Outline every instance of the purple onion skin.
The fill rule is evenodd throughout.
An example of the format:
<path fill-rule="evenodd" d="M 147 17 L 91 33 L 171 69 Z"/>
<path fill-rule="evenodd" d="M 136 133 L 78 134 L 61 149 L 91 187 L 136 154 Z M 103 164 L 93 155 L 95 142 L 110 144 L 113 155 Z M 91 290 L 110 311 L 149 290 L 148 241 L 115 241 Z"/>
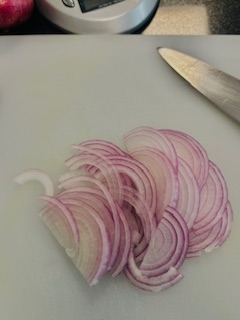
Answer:
<path fill-rule="evenodd" d="M 32 14 L 34 6 L 34 1 L 32 0 L 0 0 L 0 29 L 8 29 L 21 24 L 25 22 L 29 19 Z"/>

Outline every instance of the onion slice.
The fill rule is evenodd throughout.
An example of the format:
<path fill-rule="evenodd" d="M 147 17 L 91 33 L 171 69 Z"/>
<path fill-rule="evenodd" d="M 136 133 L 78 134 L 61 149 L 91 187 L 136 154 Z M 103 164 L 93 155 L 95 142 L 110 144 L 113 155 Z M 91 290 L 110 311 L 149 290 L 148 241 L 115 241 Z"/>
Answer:
<path fill-rule="evenodd" d="M 167 206 L 176 207 L 178 201 L 179 195 L 179 186 L 178 177 L 171 163 L 164 153 L 157 149 L 153 148 L 146 147 L 144 148 L 142 147 L 137 149 L 130 153 L 132 157 L 142 163 L 149 171 L 155 181 L 157 193 L 157 200 L 156 213 L 157 221 L 160 221 L 165 210 Z"/>
<path fill-rule="evenodd" d="M 197 180 L 200 190 L 205 183 L 207 178 L 209 165 L 208 156 L 206 151 L 194 138 L 184 133 L 176 130 L 162 129 L 159 131 L 164 134 L 170 140 L 174 147 L 176 151 L 178 157 L 183 159 L 191 168 Z"/>
<path fill-rule="evenodd" d="M 130 228 L 126 217 L 124 211 L 119 207 L 118 206 L 120 220 L 121 226 L 120 224 L 121 233 L 121 237 L 119 249 L 117 258 L 112 268 L 111 272 L 113 277 L 115 277 L 120 274 L 119 273 L 123 271 L 124 268 L 127 263 L 132 243 L 132 240 Z"/>
<path fill-rule="evenodd" d="M 56 237 L 60 244 L 64 246 L 62 240 L 65 234 L 61 235 L 61 229 L 60 231 L 56 230 L 60 228 L 58 228 L 58 222 L 59 218 L 62 222 L 64 216 L 66 223 L 66 229 L 69 230 L 71 235 L 73 239 L 72 244 L 73 242 L 73 247 L 71 248 L 66 248 L 66 253 L 71 252 L 71 255 L 75 256 L 77 248 L 80 241 L 80 237 L 79 228 L 76 220 L 73 214 L 62 202 L 55 198 L 48 196 L 41 196 L 40 199 L 47 202 L 52 210 L 55 207 L 59 213 L 55 214 L 55 224 L 49 223 L 49 221 L 47 217 L 45 220 L 45 215 L 48 214 L 53 214 L 53 212 L 51 209 L 49 213 L 48 207 L 43 209 L 40 213 L 40 214 L 45 222 Z"/>
<path fill-rule="evenodd" d="M 114 144 L 108 141 L 97 139 L 93 140 L 90 140 L 83 142 L 76 146 L 83 147 L 85 147 L 92 150 L 95 150 L 106 156 L 111 155 L 123 155 L 123 156 L 127 155 L 125 152 Z M 82 152 L 84 152 L 83 150 Z"/>
<path fill-rule="evenodd" d="M 133 213 L 131 214 L 136 215 L 140 218 L 142 224 L 145 238 L 147 242 L 149 244 L 152 234 L 156 228 L 156 221 L 152 211 L 151 210 L 143 196 L 136 190 L 130 187 L 126 186 L 124 188 L 124 201 L 131 205 Z"/>
<path fill-rule="evenodd" d="M 124 135 L 123 140 L 128 152 L 132 152 L 140 147 L 148 147 L 157 149 L 161 151 L 165 154 L 172 164 L 175 170 L 177 170 L 177 156 L 176 151 L 170 140 L 162 133 L 158 130 L 150 127 L 144 126 L 146 127 L 139 127 L 131 131 Z"/>
<path fill-rule="evenodd" d="M 13 178 L 13 181 L 17 183 L 18 184 L 22 185 L 27 182 L 34 181 L 40 182 L 44 188 L 45 190 L 45 194 L 49 196 L 53 196 L 54 194 L 54 186 L 53 182 L 49 176 L 46 173 L 39 169 L 27 169 L 19 174 Z"/>
<path fill-rule="evenodd" d="M 110 209 L 111 209 L 114 225 L 114 229 L 115 235 L 114 244 L 112 249 L 111 256 L 109 264 L 110 269 L 111 268 L 117 258 L 119 248 L 120 240 L 120 219 L 117 204 L 114 200 L 106 186 L 100 181 L 94 178 L 86 176 L 79 175 L 62 181 L 59 185 L 59 188 L 67 188 L 76 186 L 76 183 L 79 183 L 84 182 L 89 183 L 89 182 L 97 186 L 100 190 L 108 203 Z"/>
<path fill-rule="evenodd" d="M 154 292 L 158 292 L 168 288 L 180 281 L 183 277 L 181 273 L 179 273 L 177 269 L 173 268 L 170 268 L 167 272 L 155 277 L 150 277 L 143 275 L 141 271 L 137 266 L 134 260 L 134 257 L 132 252 L 130 252 L 129 256 L 128 263 L 124 271 L 125 274 L 128 279 L 132 284 L 141 289 L 148 291 Z"/>
<path fill-rule="evenodd" d="M 191 231 L 190 234 L 189 246 L 187 256 L 188 257 L 200 256 L 203 251 L 209 252 L 215 249 L 223 244 L 229 235 L 230 234 L 232 219 L 233 221 L 233 215 L 231 206 L 229 202 L 228 202 L 222 217 L 215 225 L 212 229 L 206 231 L 200 235 L 196 235 L 194 231 Z"/>
<path fill-rule="evenodd" d="M 200 199 L 200 192 L 198 184 L 194 175 L 189 165 L 182 159 L 178 157 L 178 170 L 179 192 L 179 199 L 176 208 L 182 215 L 190 230 L 193 227 L 199 211 Z"/>
<path fill-rule="evenodd" d="M 174 268 L 178 269 L 182 264 L 185 258 L 188 248 L 189 237 L 188 228 L 186 223 L 179 212 L 177 212 L 174 208 L 168 207 L 165 212 L 153 236 L 140 267 L 140 269 L 144 275 L 151 276 L 157 276 L 164 273 L 169 271 L 170 268 Z"/>
<path fill-rule="evenodd" d="M 111 210 L 104 196 L 100 190 L 85 186 L 80 186 L 78 187 L 70 188 L 62 192 L 58 195 L 58 199 L 64 203 L 65 199 L 66 201 L 72 200 L 79 201 L 79 205 L 83 206 L 87 206 L 88 210 L 92 211 L 100 217 L 104 223 L 107 229 L 111 250 L 112 251 L 114 245 L 115 237 L 115 228 Z M 108 266 L 108 270 L 110 270 L 110 266 Z"/>
<path fill-rule="evenodd" d="M 209 173 L 206 182 L 201 191 L 200 198 L 200 206 L 198 214 L 194 224 L 193 228 L 196 234 L 201 234 L 208 230 L 212 229 L 216 223 L 222 216 L 225 210 L 228 200 L 228 192 L 225 180 L 221 172 L 217 166 L 213 162 L 209 161 Z"/>
<path fill-rule="evenodd" d="M 127 158 L 123 156 L 110 156 L 111 164 L 116 168 L 119 173 L 124 175 L 131 179 L 135 189 L 142 195 L 152 211 L 155 212 L 156 210 L 157 193 L 155 181 L 147 168 L 138 161 L 132 158 L 131 157 Z"/>
<path fill-rule="evenodd" d="M 85 153 L 80 154 L 69 159 L 65 162 L 68 167 L 70 171 L 79 169 L 80 168 L 89 167 L 89 166 L 97 168 L 101 173 L 103 179 L 97 179 L 104 183 L 106 181 L 110 192 L 114 199 L 120 204 L 122 203 L 121 184 L 121 179 L 119 173 L 116 168 L 112 164 L 109 157 L 103 155 L 99 152 L 95 150 L 85 147 L 78 145 L 73 145 L 72 147 Z"/>
<path fill-rule="evenodd" d="M 111 249 L 107 227 L 99 215 L 95 208 L 78 199 L 61 199 L 62 203 L 72 212 L 79 228 L 81 236 L 81 241 L 80 241 L 77 254 L 73 258 L 74 263 L 81 273 L 91 286 L 96 284 L 103 275 L 104 275 L 108 268 L 110 257 Z"/>

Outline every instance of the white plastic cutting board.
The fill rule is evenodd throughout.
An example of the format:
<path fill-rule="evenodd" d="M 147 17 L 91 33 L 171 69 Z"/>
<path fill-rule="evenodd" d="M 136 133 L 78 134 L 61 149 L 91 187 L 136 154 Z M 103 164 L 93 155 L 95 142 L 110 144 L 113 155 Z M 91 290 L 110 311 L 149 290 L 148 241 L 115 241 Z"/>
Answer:
<path fill-rule="evenodd" d="M 0 319 L 5 320 L 158 320 L 240 320 L 240 127 L 220 112 L 181 79 L 161 60 L 155 48 L 165 46 L 184 51 L 240 78 L 240 36 L 185 37 L 103 36 L 65 36 L 18 36 L 2 37 L 0 43 Z M 89 287 L 39 218 L 38 211 L 41 205 L 37 197 L 43 190 L 36 182 L 20 187 L 11 182 L 12 177 L 24 169 L 34 167 L 43 169 L 55 179 L 66 170 L 63 161 L 73 153 L 68 145 L 92 138 L 107 139 L 122 146 L 121 136 L 129 130 L 142 125 L 181 130 L 195 137 L 207 150 L 210 158 L 220 167 L 226 179 L 235 216 L 231 236 L 221 248 L 203 256 L 186 262 L 181 269 L 184 279 L 173 287 L 160 293 L 148 293 L 135 288 L 122 275 L 114 280 L 107 276 L 95 289 Z"/>

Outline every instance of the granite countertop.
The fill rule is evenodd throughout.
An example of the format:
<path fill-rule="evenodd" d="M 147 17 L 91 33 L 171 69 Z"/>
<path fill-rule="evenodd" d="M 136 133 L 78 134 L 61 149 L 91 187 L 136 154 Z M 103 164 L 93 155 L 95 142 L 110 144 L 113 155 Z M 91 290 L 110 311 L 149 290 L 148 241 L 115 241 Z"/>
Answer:
<path fill-rule="evenodd" d="M 156 13 L 152 19 L 141 29 L 135 33 L 153 35 L 169 34 L 176 35 L 196 35 L 219 34 L 240 34 L 240 0 L 161 0 Z M 35 8 L 33 14 L 29 21 L 23 25 L 4 32 L 0 32 L 0 34 L 64 34 L 64 32 L 53 25 L 42 16 L 36 7 Z"/>

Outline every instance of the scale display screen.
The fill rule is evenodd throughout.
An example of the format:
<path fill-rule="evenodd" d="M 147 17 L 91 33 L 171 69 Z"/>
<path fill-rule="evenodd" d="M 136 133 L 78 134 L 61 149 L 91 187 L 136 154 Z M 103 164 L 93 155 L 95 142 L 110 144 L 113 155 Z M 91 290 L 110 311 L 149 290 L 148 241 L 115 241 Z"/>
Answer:
<path fill-rule="evenodd" d="M 78 0 L 82 11 L 84 13 L 94 10 L 102 8 L 106 6 L 112 5 L 117 3 L 119 2 L 126 1 L 124 0 Z"/>

